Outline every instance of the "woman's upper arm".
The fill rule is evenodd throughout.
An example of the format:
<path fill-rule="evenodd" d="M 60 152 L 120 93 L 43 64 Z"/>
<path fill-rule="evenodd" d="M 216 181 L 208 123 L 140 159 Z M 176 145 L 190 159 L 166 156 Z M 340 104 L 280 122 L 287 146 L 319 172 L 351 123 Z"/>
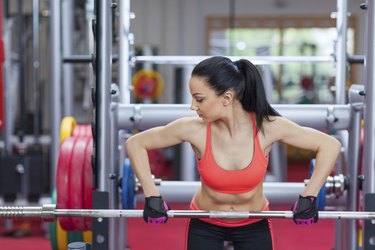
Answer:
<path fill-rule="evenodd" d="M 318 151 L 321 146 L 327 145 L 331 143 L 337 143 L 337 140 L 327 134 L 312 128 L 306 127 L 301 126 L 291 121 L 281 117 L 277 117 L 274 122 L 273 127 L 274 131 L 276 131 L 278 140 L 290 145 L 300 148 L 314 151 Z"/>
<path fill-rule="evenodd" d="M 183 118 L 174 121 L 164 126 L 160 126 L 152 128 L 136 134 L 132 136 L 127 140 L 127 144 L 135 144 L 143 148 L 148 149 L 163 148 L 175 145 L 187 140 L 189 132 L 189 123 L 191 123 L 191 119 L 187 118 Z"/>

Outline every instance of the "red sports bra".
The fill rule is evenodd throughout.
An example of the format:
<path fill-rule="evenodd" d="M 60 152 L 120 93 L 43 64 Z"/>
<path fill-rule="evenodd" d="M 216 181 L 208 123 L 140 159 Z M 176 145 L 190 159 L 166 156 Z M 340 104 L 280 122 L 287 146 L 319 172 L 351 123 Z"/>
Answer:
<path fill-rule="evenodd" d="M 255 188 L 264 178 L 267 170 L 268 162 L 268 156 L 265 156 L 263 151 L 260 145 L 257 132 L 253 112 L 251 115 L 254 134 L 254 150 L 253 157 L 249 165 L 242 169 L 238 170 L 225 170 L 216 163 L 212 150 L 211 141 L 211 123 L 207 123 L 206 146 L 205 151 L 201 159 L 196 158 L 199 172 L 202 182 L 208 187 L 213 190 L 221 193 L 234 194 L 239 194 L 248 192 Z"/>

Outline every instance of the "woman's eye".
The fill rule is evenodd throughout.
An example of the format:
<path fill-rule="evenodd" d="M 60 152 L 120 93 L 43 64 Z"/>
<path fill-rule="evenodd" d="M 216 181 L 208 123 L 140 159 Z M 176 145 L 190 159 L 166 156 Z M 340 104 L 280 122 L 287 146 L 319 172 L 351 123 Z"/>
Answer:
<path fill-rule="evenodd" d="M 204 100 L 202 99 L 196 99 L 197 102 L 200 103 Z"/>

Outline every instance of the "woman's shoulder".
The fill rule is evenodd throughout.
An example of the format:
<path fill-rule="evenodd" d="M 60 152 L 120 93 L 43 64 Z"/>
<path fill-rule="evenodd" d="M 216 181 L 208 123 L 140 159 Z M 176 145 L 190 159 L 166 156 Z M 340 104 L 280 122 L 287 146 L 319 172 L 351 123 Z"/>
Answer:
<path fill-rule="evenodd" d="M 180 118 L 170 123 L 168 126 L 170 129 L 169 131 L 180 137 L 182 140 L 187 141 L 191 143 L 196 142 L 197 138 L 202 138 L 203 137 L 206 130 L 207 124 L 202 121 L 199 117 L 183 117 L 185 118 Z"/>
<path fill-rule="evenodd" d="M 281 116 L 270 116 L 268 120 L 266 119 L 264 120 L 263 125 L 264 133 L 271 136 L 278 137 L 282 136 L 283 134 L 291 132 L 290 130 L 294 130 L 298 128 L 299 127 L 297 124 L 290 120 Z"/>
<path fill-rule="evenodd" d="M 279 124 L 284 122 L 283 121 L 284 118 L 280 116 L 267 116 L 269 117 L 264 117 L 262 124 L 262 126 L 261 131 L 266 135 L 271 133 L 272 134 L 277 131 L 274 131 L 281 125 Z"/>
<path fill-rule="evenodd" d="M 203 122 L 201 118 L 197 117 L 182 117 L 184 118 L 180 118 L 174 121 L 173 123 L 177 124 L 176 125 L 185 127 L 188 129 L 193 129 L 195 130 L 200 128 L 204 128 L 208 125 L 207 124 Z"/>

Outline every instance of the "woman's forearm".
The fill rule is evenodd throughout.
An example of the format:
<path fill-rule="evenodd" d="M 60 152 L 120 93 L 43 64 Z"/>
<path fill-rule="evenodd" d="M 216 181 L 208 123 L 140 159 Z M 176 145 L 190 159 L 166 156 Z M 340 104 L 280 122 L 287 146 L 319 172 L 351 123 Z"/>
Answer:
<path fill-rule="evenodd" d="M 341 146 L 340 142 L 333 138 L 331 138 L 328 143 L 324 144 L 318 151 L 316 155 L 316 158 L 314 171 L 305 189 L 302 194 L 302 196 L 310 196 L 308 195 L 316 196 L 323 185 L 334 168 L 336 160 L 341 150 Z"/>
<path fill-rule="evenodd" d="M 160 194 L 153 180 L 148 157 L 147 149 L 143 147 L 135 140 L 134 141 L 130 137 L 126 143 L 126 151 L 128 156 L 131 163 L 132 168 L 142 187 L 143 192 L 146 197 L 153 196 L 159 196 Z"/>

